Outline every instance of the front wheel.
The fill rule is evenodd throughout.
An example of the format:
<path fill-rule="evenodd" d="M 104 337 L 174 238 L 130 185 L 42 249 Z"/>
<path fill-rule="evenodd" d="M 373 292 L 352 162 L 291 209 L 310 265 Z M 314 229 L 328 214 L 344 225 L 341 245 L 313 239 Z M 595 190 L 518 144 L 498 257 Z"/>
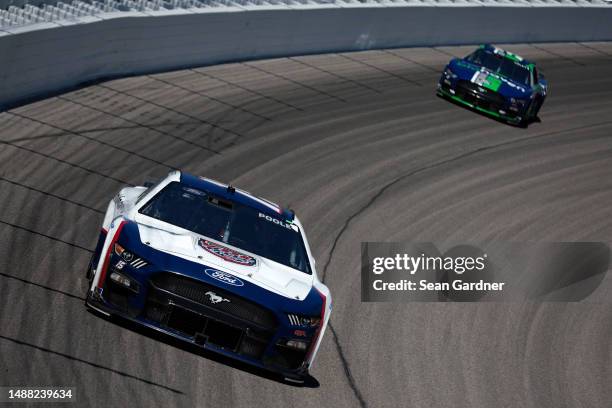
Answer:
<path fill-rule="evenodd" d="M 543 104 L 544 100 L 543 98 L 539 98 L 538 101 L 537 107 L 534 110 L 534 115 L 533 113 L 534 118 L 538 117 L 539 111 Z"/>
<path fill-rule="evenodd" d="M 89 284 L 88 288 L 90 286 L 91 286 L 92 281 L 95 274 L 94 262 L 95 254 L 90 260 L 86 273 L 86 278 Z"/>
<path fill-rule="evenodd" d="M 543 102 L 542 98 L 538 97 L 536 97 L 532 102 L 528 110 L 528 114 L 525 116 L 531 119 L 536 119 Z"/>

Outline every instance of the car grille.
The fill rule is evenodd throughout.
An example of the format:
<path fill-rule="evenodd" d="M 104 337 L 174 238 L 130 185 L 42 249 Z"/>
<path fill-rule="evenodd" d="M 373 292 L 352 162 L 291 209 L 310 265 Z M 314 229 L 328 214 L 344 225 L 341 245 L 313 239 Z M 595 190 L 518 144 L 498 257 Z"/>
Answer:
<path fill-rule="evenodd" d="M 204 306 L 232 316 L 243 321 L 249 322 L 268 330 L 274 330 L 277 326 L 277 321 L 276 317 L 272 311 L 256 303 L 250 301 L 214 286 L 186 277 L 169 273 L 160 273 L 155 275 L 150 281 L 153 287 L 159 289 L 166 291 Z M 215 304 L 212 299 L 218 300 Z M 219 298 L 224 299 L 219 302 Z"/>
<path fill-rule="evenodd" d="M 154 275 L 150 281 L 151 285 L 143 313 L 145 318 L 158 324 L 163 327 L 190 337 L 194 343 L 202 345 L 209 344 L 249 357 L 261 360 L 274 335 L 278 323 L 272 311 L 252 302 L 211 285 L 186 277 L 170 273 L 159 273 Z M 230 301 L 213 303 L 210 296 L 205 294 L 209 291 Z"/>
<path fill-rule="evenodd" d="M 262 359 L 267 346 L 271 340 L 273 334 L 253 331 L 235 326 L 172 303 L 162 303 L 159 298 L 152 298 L 147 301 L 144 314 L 146 318 L 159 324 L 163 327 L 179 332 L 186 336 L 191 337 L 193 342 L 200 345 L 211 344 L 226 350 L 257 359 Z"/>
<path fill-rule="evenodd" d="M 495 110 L 501 108 L 503 108 L 506 103 L 505 98 L 497 92 L 485 88 L 466 80 L 459 80 L 456 85 L 455 90 L 457 96 L 468 102 L 486 109 Z"/>

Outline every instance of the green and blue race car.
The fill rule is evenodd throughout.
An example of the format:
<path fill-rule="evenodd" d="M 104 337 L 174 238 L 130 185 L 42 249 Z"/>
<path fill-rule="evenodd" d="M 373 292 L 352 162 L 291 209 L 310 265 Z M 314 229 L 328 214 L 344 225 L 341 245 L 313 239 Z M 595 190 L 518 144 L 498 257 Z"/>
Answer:
<path fill-rule="evenodd" d="M 519 56 L 488 44 L 481 46 L 464 58 L 455 58 L 450 61 L 443 72 L 437 87 L 437 94 L 461 104 L 499 119 L 515 124 L 523 126 L 536 119 L 539 111 L 546 97 L 548 89 L 548 83 L 542 74 L 538 72 L 535 64 Z"/>

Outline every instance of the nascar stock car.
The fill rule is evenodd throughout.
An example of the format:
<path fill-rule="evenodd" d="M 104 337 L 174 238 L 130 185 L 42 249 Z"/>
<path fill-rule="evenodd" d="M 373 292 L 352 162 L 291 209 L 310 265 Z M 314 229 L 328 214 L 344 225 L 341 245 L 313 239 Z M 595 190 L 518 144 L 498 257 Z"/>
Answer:
<path fill-rule="evenodd" d="M 539 111 L 547 95 L 548 85 L 543 75 L 539 73 L 534 63 L 528 61 L 517 55 L 487 44 L 482 45 L 466 57 L 461 59 L 457 58 L 452 59 L 445 68 L 437 86 L 437 94 L 442 97 L 448 98 L 456 102 L 510 123 L 523 126 L 536 119 Z"/>
<path fill-rule="evenodd" d="M 118 316 L 235 359 L 281 375 L 288 381 L 303 382 L 307 379 L 331 313 L 332 302 L 329 290 L 317 277 L 314 260 L 301 224 L 293 212 L 236 188 L 208 179 L 174 171 L 155 185 L 123 188 L 111 201 L 105 215 L 99 240 L 87 272 L 89 283 L 86 306 L 108 316 Z"/>

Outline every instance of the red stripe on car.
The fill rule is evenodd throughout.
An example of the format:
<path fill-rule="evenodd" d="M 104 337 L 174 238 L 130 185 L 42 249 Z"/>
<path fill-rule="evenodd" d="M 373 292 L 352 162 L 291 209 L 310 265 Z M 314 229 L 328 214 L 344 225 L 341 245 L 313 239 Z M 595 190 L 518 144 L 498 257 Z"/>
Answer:
<path fill-rule="evenodd" d="M 323 328 L 325 320 L 326 300 L 326 296 L 317 289 L 315 288 L 322 300 L 321 315 L 321 320 L 318 328 L 313 338 L 311 343 L 310 348 L 307 354 L 306 359 L 310 364 L 311 361 L 311 357 L 314 352 L 315 348 L 321 332 Z"/>
<path fill-rule="evenodd" d="M 110 260 L 111 255 L 115 244 L 119 237 L 122 229 L 126 222 L 122 220 L 116 231 L 111 241 L 106 253 L 100 276 L 98 282 L 98 288 L 102 288 L 107 271 Z"/>

